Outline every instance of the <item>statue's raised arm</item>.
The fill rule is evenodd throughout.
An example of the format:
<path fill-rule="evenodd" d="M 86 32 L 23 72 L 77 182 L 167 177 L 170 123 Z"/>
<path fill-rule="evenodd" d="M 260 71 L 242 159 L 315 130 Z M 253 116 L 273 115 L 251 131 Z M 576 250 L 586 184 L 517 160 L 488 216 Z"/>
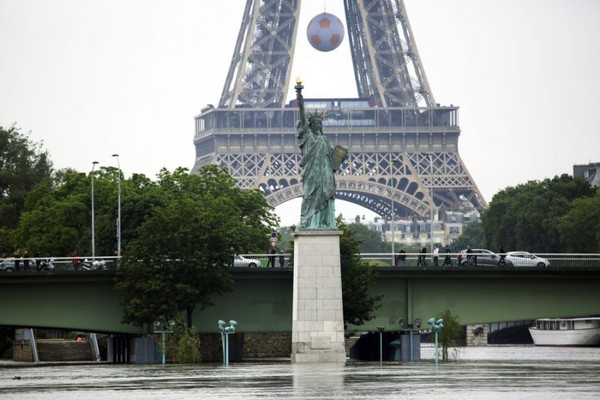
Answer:
<path fill-rule="evenodd" d="M 300 77 L 296 78 L 296 83 L 295 87 L 297 100 L 299 108 L 299 125 L 302 124 L 302 126 L 306 125 L 305 110 L 304 103 L 304 99 L 302 93 L 303 86 Z"/>

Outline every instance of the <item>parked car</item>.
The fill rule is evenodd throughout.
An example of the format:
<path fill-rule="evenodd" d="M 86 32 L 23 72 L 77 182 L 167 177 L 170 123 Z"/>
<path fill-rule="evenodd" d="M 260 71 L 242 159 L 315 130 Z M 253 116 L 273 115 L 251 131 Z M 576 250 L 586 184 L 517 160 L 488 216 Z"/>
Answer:
<path fill-rule="evenodd" d="M 260 266 L 261 266 L 261 264 L 260 260 L 254 259 L 246 258 L 240 255 L 234 255 L 233 260 L 233 266 L 236 267 L 247 267 L 254 268 Z"/>
<path fill-rule="evenodd" d="M 522 251 L 512 251 L 506 253 L 506 260 L 511 262 L 512 265 L 516 267 L 549 267 L 549 260 L 537 256 L 528 252 Z"/>
<path fill-rule="evenodd" d="M 15 270 L 15 265 L 14 258 L 10 258 L 12 259 L 4 259 L 0 264 L 0 271 L 7 272 L 14 272 Z"/>
<path fill-rule="evenodd" d="M 485 249 L 472 249 L 472 253 L 468 254 L 466 249 L 461 251 L 458 257 L 459 265 L 464 266 L 470 265 L 483 266 L 498 266 L 500 261 L 500 256 L 495 253 Z M 511 265 L 509 261 L 505 259 L 506 265 Z M 471 256 L 470 264 L 469 261 L 468 256 Z"/>

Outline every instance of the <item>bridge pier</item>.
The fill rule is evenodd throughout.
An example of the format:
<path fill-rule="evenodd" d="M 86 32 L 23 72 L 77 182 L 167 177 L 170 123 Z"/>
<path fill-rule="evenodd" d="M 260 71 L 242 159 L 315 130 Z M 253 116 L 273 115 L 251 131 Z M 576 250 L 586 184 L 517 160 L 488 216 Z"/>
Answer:
<path fill-rule="evenodd" d="M 117 334 L 113 334 L 108 338 L 107 349 L 107 361 L 113 363 L 117 364 L 126 363 L 130 363 L 130 353 L 131 343 L 133 339 L 131 335 L 126 334 L 122 335 Z"/>
<path fill-rule="evenodd" d="M 307 362 L 318 363 L 345 362 L 346 358 L 341 280 L 340 248 L 339 242 L 342 231 L 302 231 L 294 233 L 294 268 L 292 322 L 292 350 L 291 359 L 293 363 L 303 363 Z"/>
<path fill-rule="evenodd" d="M 471 324 L 466 326 L 466 346 L 488 346 L 488 324 Z"/>

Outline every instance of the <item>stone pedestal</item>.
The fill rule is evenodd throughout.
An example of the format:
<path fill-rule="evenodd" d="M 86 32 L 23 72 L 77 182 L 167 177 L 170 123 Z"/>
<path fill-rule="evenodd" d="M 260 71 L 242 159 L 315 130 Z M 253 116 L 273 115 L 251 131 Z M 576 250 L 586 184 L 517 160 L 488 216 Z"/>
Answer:
<path fill-rule="evenodd" d="M 342 231 L 302 231 L 294 234 L 294 274 L 293 297 L 292 346 L 291 359 L 293 363 L 343 363 L 346 359 L 343 316 L 340 253 L 339 239 Z"/>

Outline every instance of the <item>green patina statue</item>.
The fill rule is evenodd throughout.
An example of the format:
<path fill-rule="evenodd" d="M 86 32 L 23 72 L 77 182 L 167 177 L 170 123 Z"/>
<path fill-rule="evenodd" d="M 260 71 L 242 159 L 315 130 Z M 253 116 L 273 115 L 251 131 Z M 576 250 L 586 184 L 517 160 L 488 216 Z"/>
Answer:
<path fill-rule="evenodd" d="M 304 101 L 302 94 L 303 87 L 301 81 L 297 78 L 295 88 L 300 112 L 300 116 L 297 126 L 299 145 L 302 156 L 300 164 L 302 168 L 302 180 L 304 193 L 301 208 L 301 218 L 297 230 L 337 230 L 335 218 L 335 208 L 334 203 L 336 183 L 334 175 L 340 165 L 347 157 L 347 150 L 339 146 L 333 148 L 323 134 L 322 128 L 323 114 L 305 114 Z"/>

